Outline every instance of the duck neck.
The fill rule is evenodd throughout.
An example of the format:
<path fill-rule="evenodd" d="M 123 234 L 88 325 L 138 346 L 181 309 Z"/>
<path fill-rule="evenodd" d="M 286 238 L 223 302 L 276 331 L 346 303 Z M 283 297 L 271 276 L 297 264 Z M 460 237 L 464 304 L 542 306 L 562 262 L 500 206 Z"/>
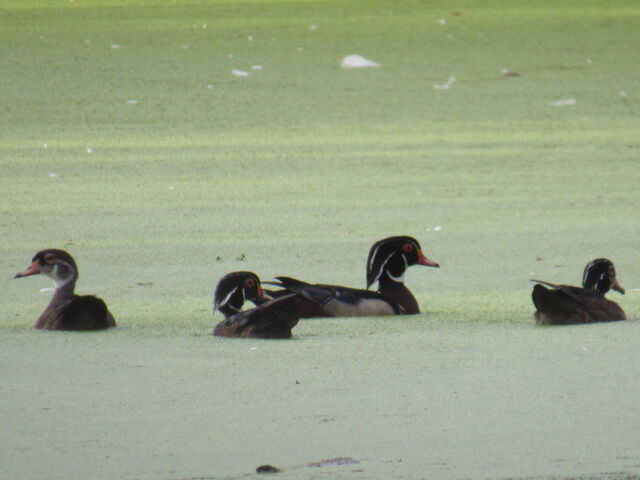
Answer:
<path fill-rule="evenodd" d="M 378 292 L 394 301 L 404 309 L 405 313 L 410 314 L 420 313 L 419 305 L 410 290 L 405 286 L 403 282 L 394 280 L 389 275 L 382 275 L 379 282 Z"/>

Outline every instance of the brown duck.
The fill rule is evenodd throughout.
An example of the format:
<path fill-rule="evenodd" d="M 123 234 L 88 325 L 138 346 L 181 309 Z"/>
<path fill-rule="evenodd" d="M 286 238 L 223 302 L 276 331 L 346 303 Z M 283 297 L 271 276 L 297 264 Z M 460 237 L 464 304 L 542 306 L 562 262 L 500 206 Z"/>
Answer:
<path fill-rule="evenodd" d="M 114 327 L 116 323 L 103 300 L 97 297 L 89 295 L 79 296 L 74 293 L 75 284 L 78 278 L 78 269 L 75 261 L 70 254 L 65 251 L 56 249 L 47 249 L 39 252 L 33 257 L 31 265 L 24 271 L 16 274 L 14 278 L 19 278 L 38 274 L 42 274 L 53 279 L 56 286 L 52 299 L 36 322 L 35 328 L 49 330 L 96 330 Z"/>
<path fill-rule="evenodd" d="M 288 338 L 292 337 L 292 328 L 297 324 L 300 317 L 300 311 L 308 301 L 294 294 L 283 291 L 274 293 L 278 298 L 271 298 L 262 288 L 260 280 L 255 273 L 246 271 L 230 272 L 219 280 L 214 295 L 214 314 L 217 309 L 227 317 L 214 328 L 213 335 L 227 337 L 277 339 Z M 256 303 L 256 307 L 242 312 L 242 307 L 246 300 Z"/>
<path fill-rule="evenodd" d="M 536 323 L 561 325 L 626 320 L 626 314 L 618 304 L 605 298 L 605 294 L 612 288 L 624 295 L 624 290 L 617 280 L 615 266 L 610 260 L 603 258 L 598 258 L 587 264 L 584 271 L 582 287 L 563 285 L 557 285 L 537 280 L 531 280 L 538 283 L 533 287 L 532 299 L 536 309 L 535 315 Z"/>

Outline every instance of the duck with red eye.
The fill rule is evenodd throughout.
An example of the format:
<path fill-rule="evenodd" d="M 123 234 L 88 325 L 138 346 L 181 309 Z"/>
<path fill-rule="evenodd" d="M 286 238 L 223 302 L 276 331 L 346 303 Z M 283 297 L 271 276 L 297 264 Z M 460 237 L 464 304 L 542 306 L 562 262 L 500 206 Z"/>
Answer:
<path fill-rule="evenodd" d="M 536 308 L 535 317 L 537 323 L 542 324 L 562 325 L 625 320 L 627 315 L 618 304 L 604 297 L 611 288 L 624 295 L 625 291 L 617 280 L 615 266 L 611 261 L 605 258 L 599 258 L 590 262 L 584 269 L 582 288 L 568 285 L 558 285 L 538 280 L 531 280 L 537 283 L 534 287 L 532 294 L 532 299 Z"/>
<path fill-rule="evenodd" d="M 115 320 L 102 299 L 91 295 L 79 296 L 74 293 L 75 285 L 78 278 L 78 269 L 75 261 L 71 255 L 65 251 L 56 249 L 47 249 L 39 252 L 33 257 L 31 265 L 24 271 L 16 274 L 14 278 L 20 278 L 38 274 L 42 274 L 53 279 L 56 286 L 52 299 L 36 322 L 35 328 L 49 330 L 98 330 L 116 326 Z"/>
<path fill-rule="evenodd" d="M 263 289 L 259 278 L 255 273 L 246 271 L 230 272 L 221 278 L 214 293 L 214 314 L 217 309 L 225 316 L 224 320 L 217 324 L 213 331 L 214 336 L 246 338 L 262 338 L 275 339 L 290 338 L 292 334 L 292 329 L 297 323 L 300 317 L 299 312 L 299 302 L 309 302 L 288 291 L 269 292 Z M 257 307 L 247 310 L 241 310 L 246 300 L 253 302 Z M 273 292 L 273 297 L 268 294 Z"/>
<path fill-rule="evenodd" d="M 370 249 L 367 264 L 367 290 L 357 289 L 335 285 L 311 284 L 289 277 L 277 277 L 279 286 L 296 293 L 316 303 L 319 307 L 320 312 L 326 316 L 340 317 L 407 314 L 419 313 L 420 309 L 414 296 L 404 284 L 404 274 L 407 268 L 414 265 L 424 265 L 438 268 L 439 264 L 426 258 L 417 240 L 409 236 L 397 236 L 383 239 L 375 243 Z M 379 284 L 376 292 L 368 290 L 375 282 Z"/>
<path fill-rule="evenodd" d="M 214 311 L 218 310 L 226 316 L 232 315 L 241 312 L 245 301 L 250 301 L 257 305 L 264 303 L 270 300 L 262 288 L 259 277 L 255 273 L 247 271 L 236 271 L 223 276 L 218 283 L 214 295 Z"/>

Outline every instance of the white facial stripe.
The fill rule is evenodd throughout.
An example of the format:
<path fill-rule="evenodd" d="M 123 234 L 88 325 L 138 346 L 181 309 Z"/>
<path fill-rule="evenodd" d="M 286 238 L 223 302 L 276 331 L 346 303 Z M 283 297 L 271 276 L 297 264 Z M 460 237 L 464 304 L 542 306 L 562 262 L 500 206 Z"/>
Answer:
<path fill-rule="evenodd" d="M 377 246 L 374 251 L 372 255 L 371 254 L 371 259 L 368 268 L 370 272 L 372 268 L 374 263 L 375 263 L 375 259 L 378 252 L 380 246 Z"/>
<path fill-rule="evenodd" d="M 239 287 L 237 285 L 222 301 L 219 306 L 227 305 L 228 304 L 227 303 Z M 236 311 L 240 311 L 237 307 L 230 305 L 228 305 L 231 308 Z"/>
<path fill-rule="evenodd" d="M 587 279 L 590 269 L 593 267 L 594 263 L 593 261 L 589 263 L 585 269 L 583 277 L 582 284 L 584 285 Z"/>
<path fill-rule="evenodd" d="M 380 269 L 374 279 L 372 283 L 374 283 L 379 280 L 379 279 L 384 271 L 385 271 L 385 267 L 389 260 L 395 253 L 396 252 L 391 252 L 393 253 L 389 254 L 382 264 L 381 263 Z"/>

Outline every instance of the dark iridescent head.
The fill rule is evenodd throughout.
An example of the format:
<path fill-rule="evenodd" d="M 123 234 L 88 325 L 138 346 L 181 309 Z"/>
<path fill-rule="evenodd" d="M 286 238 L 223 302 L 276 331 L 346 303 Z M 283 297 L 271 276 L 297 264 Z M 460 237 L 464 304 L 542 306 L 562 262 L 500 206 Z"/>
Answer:
<path fill-rule="evenodd" d="M 435 267 L 439 267 L 438 263 L 432 261 L 425 257 L 418 242 L 415 238 L 408 236 L 397 236 L 383 239 L 375 243 L 370 250 L 367 263 L 367 289 L 377 281 L 393 281 L 403 283 L 403 275 L 408 267 L 417 264 Z"/>
<path fill-rule="evenodd" d="M 219 281 L 214 294 L 214 310 L 219 310 L 226 315 L 240 312 L 246 300 L 253 302 L 264 298 L 260 280 L 255 273 L 246 271 L 232 272 L 222 277 Z"/>
<path fill-rule="evenodd" d="M 32 275 L 41 274 L 45 275 L 53 279 L 58 287 L 78 278 L 78 269 L 75 261 L 69 253 L 63 250 L 55 249 L 40 250 L 33 258 L 31 265 L 24 271 L 16 274 L 14 278 L 19 278 Z"/>
<path fill-rule="evenodd" d="M 624 289 L 618 282 L 616 275 L 615 265 L 609 260 L 605 258 L 599 258 L 590 262 L 586 267 L 584 271 L 582 284 L 585 289 L 597 291 L 604 295 L 612 288 L 622 294 L 626 293 Z"/>

